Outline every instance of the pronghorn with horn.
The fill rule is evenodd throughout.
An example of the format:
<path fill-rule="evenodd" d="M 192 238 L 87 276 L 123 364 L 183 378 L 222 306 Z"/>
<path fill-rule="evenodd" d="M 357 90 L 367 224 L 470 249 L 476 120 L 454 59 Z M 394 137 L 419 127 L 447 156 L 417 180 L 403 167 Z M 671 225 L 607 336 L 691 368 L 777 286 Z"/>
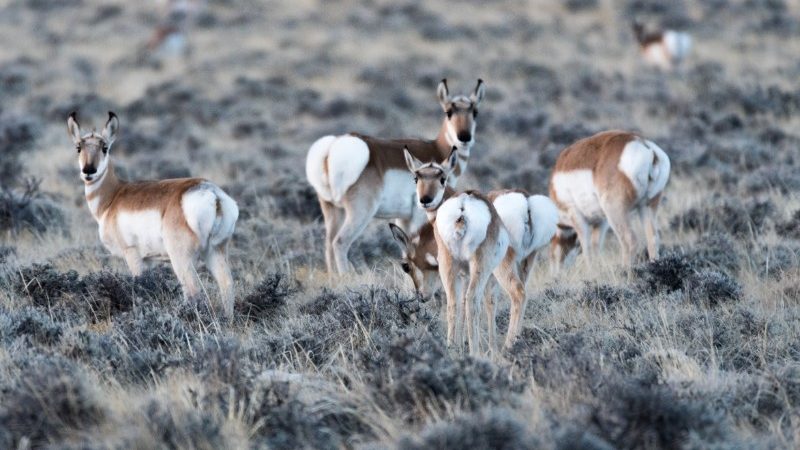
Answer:
<path fill-rule="evenodd" d="M 563 150 L 557 159 L 550 180 L 550 196 L 559 208 L 560 220 L 558 232 L 552 243 L 552 256 L 557 268 L 579 241 L 585 259 L 590 260 L 602 247 L 605 235 L 610 226 L 620 242 L 623 264 L 631 265 L 637 252 L 637 241 L 631 222 L 631 214 L 637 212 L 642 219 L 646 236 L 648 255 L 651 260 L 658 257 L 659 237 L 656 215 L 664 189 L 668 181 L 670 172 L 670 160 L 664 151 L 654 143 L 630 132 L 618 131 L 605 131 L 580 140 Z"/>
<path fill-rule="evenodd" d="M 237 204 L 220 188 L 208 181 L 198 178 L 173 179 L 157 181 L 128 182 L 118 179 L 110 160 L 110 149 L 116 138 L 119 127 L 118 117 L 112 111 L 102 132 L 82 134 L 74 111 L 67 119 L 68 132 L 77 150 L 80 173 L 85 186 L 85 196 L 91 212 L 98 224 L 101 241 L 112 254 L 123 257 L 133 275 L 140 275 L 147 260 L 168 258 L 182 287 L 185 297 L 193 302 L 201 295 L 195 267 L 198 257 L 202 256 L 219 287 L 223 312 L 227 317 L 233 314 L 234 288 L 225 250 L 233 234 L 238 214 Z"/>
<path fill-rule="evenodd" d="M 465 172 L 474 140 L 478 107 L 484 96 L 484 85 L 480 79 L 470 96 L 450 96 L 446 80 L 441 80 L 437 90 L 438 100 L 445 114 L 438 136 L 433 140 L 411 139 L 380 139 L 353 133 L 337 136 L 330 135 L 320 138 L 309 149 L 306 164 L 306 175 L 318 196 L 325 224 L 325 252 L 327 271 L 332 274 L 335 270 L 341 273 L 349 271 L 348 250 L 373 218 L 396 219 L 399 225 L 408 232 L 415 233 L 425 222 L 425 216 L 416 206 L 412 178 L 405 166 L 403 151 L 404 146 L 414 156 L 423 160 L 443 160 L 456 148 L 457 162 L 447 183 L 454 187 L 459 176 Z"/>
<path fill-rule="evenodd" d="M 526 305 L 525 285 L 529 277 L 538 250 L 546 246 L 555 235 L 558 219 L 557 209 L 550 199 L 541 195 L 531 195 L 521 190 L 503 190 L 491 191 L 486 198 L 474 192 L 459 195 L 441 184 L 441 177 L 446 177 L 452 171 L 450 159 L 442 164 L 423 163 L 406 154 L 408 168 L 415 176 L 420 205 L 428 214 L 431 225 L 421 227 L 420 233 L 411 238 L 398 227 L 389 224 L 393 234 L 401 247 L 402 255 L 401 268 L 411 276 L 417 292 L 422 294 L 434 284 L 430 274 L 435 271 L 442 271 L 439 242 L 445 243 L 444 254 L 450 255 L 451 267 L 444 267 L 445 274 L 451 272 L 454 266 L 461 265 L 460 271 L 469 270 L 471 284 L 475 275 L 475 297 L 470 300 L 470 290 L 466 294 L 466 313 L 471 307 L 474 315 L 466 319 L 467 325 L 474 328 L 481 295 L 485 294 L 490 348 L 494 346 L 495 311 L 492 293 L 481 278 L 494 272 L 495 278 L 512 299 L 509 325 L 504 347 L 510 347 L 518 334 Z M 453 303 L 448 295 L 448 330 L 454 326 L 454 335 L 459 327 L 450 324 L 457 321 L 451 315 L 462 316 L 452 309 Z M 505 233 L 508 241 L 504 256 L 495 264 L 492 253 L 502 248 Z M 467 234 L 474 233 L 479 236 L 483 227 L 485 235 L 482 242 L 467 244 Z M 499 220 L 502 226 L 496 229 L 489 223 L 484 227 L 487 212 L 491 217 L 488 222 Z M 451 207 L 445 207 L 450 199 L 457 198 L 467 195 Z M 462 243 L 460 252 L 451 249 L 460 238 Z M 457 208 L 462 208 L 459 217 L 453 220 Z M 457 296 L 460 289 L 456 288 L 452 293 Z M 494 228 L 496 236 L 488 235 Z M 423 198 L 432 199 L 423 203 Z M 440 223 L 444 228 L 439 231 Z"/>

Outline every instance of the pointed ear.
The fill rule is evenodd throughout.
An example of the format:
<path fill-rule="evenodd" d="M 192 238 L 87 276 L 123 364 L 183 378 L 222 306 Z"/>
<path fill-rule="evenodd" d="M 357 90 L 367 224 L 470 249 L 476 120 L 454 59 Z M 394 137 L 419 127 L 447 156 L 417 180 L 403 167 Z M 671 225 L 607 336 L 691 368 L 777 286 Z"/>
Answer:
<path fill-rule="evenodd" d="M 103 130 L 102 134 L 103 138 L 107 141 L 109 148 L 116 138 L 117 133 L 119 128 L 119 120 L 114 112 L 108 111 L 109 117 L 107 122 Z"/>
<path fill-rule="evenodd" d="M 403 148 L 406 164 L 409 170 L 414 174 L 418 168 L 422 165 L 422 162 L 409 153 L 407 146 Z"/>
<path fill-rule="evenodd" d="M 389 223 L 389 227 L 395 240 L 400 244 L 401 250 L 405 252 L 409 244 L 409 239 L 405 232 L 398 226 L 393 223 Z"/>
<path fill-rule="evenodd" d="M 482 79 L 478 79 L 477 84 L 474 90 L 470 95 L 470 99 L 476 107 L 482 100 L 484 96 L 485 90 L 484 84 Z"/>
<path fill-rule="evenodd" d="M 75 111 L 69 114 L 67 122 L 68 130 L 68 134 L 76 146 L 81 142 L 81 134 L 80 125 L 78 124 Z"/>
<path fill-rule="evenodd" d="M 455 146 L 453 146 L 450 154 L 447 158 L 442 165 L 443 169 L 447 172 L 448 176 L 454 170 L 457 164 L 458 155 L 457 150 L 459 149 Z"/>
<path fill-rule="evenodd" d="M 442 107 L 446 110 L 449 99 L 449 90 L 447 84 L 447 79 L 442 79 L 437 88 L 437 97 Z"/>

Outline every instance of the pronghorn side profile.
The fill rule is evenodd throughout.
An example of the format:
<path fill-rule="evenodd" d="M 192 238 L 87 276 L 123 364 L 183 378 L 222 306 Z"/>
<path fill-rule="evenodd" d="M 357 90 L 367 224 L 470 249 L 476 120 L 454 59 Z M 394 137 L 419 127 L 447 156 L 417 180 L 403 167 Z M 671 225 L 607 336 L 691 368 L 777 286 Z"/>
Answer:
<path fill-rule="evenodd" d="M 510 298 L 514 317 L 510 322 L 505 345 L 509 347 L 515 338 L 521 312 L 525 304 L 525 290 L 520 275 L 520 263 L 527 258 L 518 255 L 511 235 L 491 200 L 477 191 L 453 192 L 447 187 L 446 178 L 453 172 L 456 161 L 455 151 L 442 165 L 434 162 L 423 163 L 406 151 L 405 156 L 409 170 L 415 175 L 417 196 L 420 208 L 427 212 L 432 225 L 437 251 L 435 258 L 447 301 L 447 344 L 452 345 L 458 332 L 460 293 L 463 292 L 464 321 L 467 327 L 467 338 L 471 355 L 480 353 L 479 322 L 480 307 L 485 294 L 490 276 L 494 277 Z M 493 300 L 486 311 L 492 327 L 494 320 Z M 521 249 L 533 244 L 521 236 L 518 244 Z M 459 288 L 464 278 L 468 280 L 465 291 Z M 524 223 L 513 231 L 524 233 Z M 490 332 L 490 347 L 493 347 L 493 327 Z M 512 211 L 510 215 L 521 215 L 521 211 Z M 421 237 L 417 247 L 422 244 Z"/>
<path fill-rule="evenodd" d="M 199 257 L 203 257 L 220 290 L 222 309 L 226 316 L 233 315 L 234 287 L 227 259 L 227 245 L 233 234 L 238 214 L 237 203 L 217 186 L 203 179 L 192 178 L 131 182 L 120 180 L 116 175 L 108 153 L 118 133 L 119 121 L 114 112 L 109 112 L 109 118 L 102 132 L 82 134 L 74 111 L 67 119 L 68 132 L 77 150 L 80 173 L 85 186 L 85 195 L 90 211 L 98 223 L 101 242 L 112 254 L 123 257 L 133 275 L 140 275 L 147 260 L 168 258 L 187 298 L 192 301 L 199 299 L 200 291 L 195 265 Z"/>
<path fill-rule="evenodd" d="M 529 194 L 521 190 L 498 190 L 489 192 L 488 198 L 492 203 L 509 235 L 510 241 L 509 249 L 513 251 L 515 268 L 524 289 L 531 273 L 538 250 L 547 246 L 555 235 L 558 221 L 558 212 L 554 203 L 547 196 Z M 402 254 L 401 261 L 402 270 L 409 274 L 418 294 L 423 295 L 434 290 L 435 282 L 431 276 L 438 271 L 437 248 L 432 226 L 423 226 L 418 235 L 409 238 L 400 228 L 390 224 L 394 238 L 400 246 Z M 443 193 L 436 183 L 437 173 L 446 173 L 446 166 L 434 164 L 420 164 L 410 159 L 409 165 L 416 164 L 414 174 L 418 180 L 418 192 L 440 200 L 427 204 L 427 208 L 438 207 L 443 201 L 452 196 L 452 192 Z M 508 348 L 514 341 L 519 332 L 521 320 L 525 312 L 527 296 L 523 294 L 521 305 L 512 303 L 508 330 L 504 346 Z M 493 346 L 495 323 L 494 301 L 492 294 L 493 289 L 490 285 L 486 290 L 485 305 L 488 322 L 488 340 Z"/>
<path fill-rule="evenodd" d="M 442 160 L 449 156 L 452 148 L 457 147 L 458 162 L 448 182 L 454 187 L 459 176 L 465 172 L 474 140 L 478 107 L 484 96 L 484 85 L 480 79 L 470 96 L 450 96 L 446 80 L 441 80 L 437 90 L 437 96 L 445 115 L 437 138 L 433 140 L 411 139 L 380 139 L 353 133 L 337 136 L 330 135 L 318 139 L 309 150 L 306 162 L 306 176 L 318 195 L 325 224 L 325 252 L 327 271 L 332 274 L 335 270 L 342 274 L 350 269 L 348 253 L 351 246 L 373 218 L 395 219 L 404 230 L 414 234 L 425 222 L 425 216 L 416 206 L 412 178 L 405 166 L 403 148 L 407 147 L 414 156 L 423 160 Z"/>
<path fill-rule="evenodd" d="M 675 67 L 679 66 L 688 56 L 691 50 L 692 45 L 692 41 L 691 37 L 688 33 L 670 30 L 647 31 L 642 23 L 634 22 L 632 27 L 639 46 L 642 57 L 644 61 L 663 70 L 671 70 Z"/>
<path fill-rule="evenodd" d="M 633 230 L 630 216 L 634 211 L 639 214 L 644 225 L 647 243 L 648 255 L 651 260 L 658 257 L 659 238 L 656 216 L 663 191 L 668 181 L 670 172 L 670 161 L 665 152 L 654 143 L 630 132 L 618 131 L 605 131 L 577 141 L 561 152 L 556 161 L 550 180 L 550 197 L 559 208 L 560 224 L 552 245 L 552 254 L 557 268 L 576 243 L 575 234 L 587 261 L 591 259 L 602 246 L 605 233 L 610 226 L 620 242 L 623 264 L 629 265 L 633 262 L 637 249 L 637 240 Z"/>

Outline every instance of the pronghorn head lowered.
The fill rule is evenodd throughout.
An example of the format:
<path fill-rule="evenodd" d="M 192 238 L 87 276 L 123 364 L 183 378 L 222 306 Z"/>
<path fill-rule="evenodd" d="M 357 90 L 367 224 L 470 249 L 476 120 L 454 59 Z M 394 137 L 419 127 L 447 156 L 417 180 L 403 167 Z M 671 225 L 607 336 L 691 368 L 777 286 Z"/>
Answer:
<path fill-rule="evenodd" d="M 397 225 L 390 222 L 389 226 L 395 240 L 401 249 L 400 268 L 411 277 L 416 292 L 423 297 L 434 290 L 435 282 L 438 276 L 438 262 L 436 258 L 437 249 L 432 227 L 429 223 L 422 227 L 417 235 L 411 238 Z"/>
<path fill-rule="evenodd" d="M 102 132 L 98 134 L 94 131 L 83 135 L 80 126 L 77 121 L 76 112 L 72 112 L 67 119 L 68 132 L 77 150 L 81 177 L 87 185 L 103 178 L 108 168 L 109 157 L 108 152 L 116 137 L 119 127 L 119 122 L 117 117 L 113 112 L 109 112 L 109 117 Z"/>
<path fill-rule="evenodd" d="M 448 186 L 447 181 L 455 169 L 458 158 L 458 149 L 454 146 L 448 158 L 442 163 L 433 162 L 423 163 L 416 158 L 407 149 L 404 149 L 405 160 L 408 168 L 414 175 L 419 206 L 427 212 L 435 211 L 440 206 L 444 199 L 445 191 Z"/>
<path fill-rule="evenodd" d="M 485 87 L 482 80 L 479 79 L 475 88 L 469 96 L 450 96 L 446 79 L 442 79 L 437 89 L 437 97 L 446 115 L 445 124 L 447 141 L 451 146 L 464 147 L 469 147 L 474 141 L 477 114 L 479 105 L 484 96 Z"/>

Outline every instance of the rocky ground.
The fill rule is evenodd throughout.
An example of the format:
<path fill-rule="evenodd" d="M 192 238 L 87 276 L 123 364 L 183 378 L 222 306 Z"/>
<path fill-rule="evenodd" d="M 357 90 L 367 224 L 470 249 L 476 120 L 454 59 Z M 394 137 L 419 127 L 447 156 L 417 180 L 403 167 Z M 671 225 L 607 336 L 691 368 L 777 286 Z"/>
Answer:
<path fill-rule="evenodd" d="M 800 446 L 800 170 L 799 5 L 779 0 L 657 1 L 653 0 L 469 1 L 459 3 L 374 0 L 368 2 L 212 0 L 192 20 L 185 57 L 146 53 L 145 45 L 164 9 L 156 2 L 65 0 L 5 0 L 0 7 L 0 223 L 0 448 L 117 448 L 788 448 Z M 352 130 L 380 136 L 434 136 L 443 116 L 433 93 L 444 76 L 453 91 L 467 92 L 481 76 L 487 88 L 468 172 L 459 186 L 477 188 L 524 188 L 543 194 L 557 153 L 570 142 L 605 128 L 636 130 L 659 144 L 672 157 L 672 175 L 660 216 L 665 251 L 661 259 L 626 270 L 618 265 L 616 242 L 610 242 L 600 263 L 590 269 L 580 264 L 554 277 L 543 260 L 528 287 L 530 300 L 521 337 L 512 350 L 491 358 L 469 358 L 446 351 L 439 311 L 417 298 L 395 262 L 398 252 L 384 223 L 374 222 L 350 253 L 359 273 L 329 282 L 324 272 L 320 210 L 304 175 L 304 152 L 322 134 Z M 214 180 L 238 201 L 241 212 L 231 256 L 237 291 L 236 319 L 221 323 L 207 309 L 187 307 L 169 267 L 156 267 L 136 279 L 102 247 L 85 201 L 65 120 L 76 109 L 84 127 L 101 127 L 109 109 L 121 118 L 121 133 L 112 150 L 117 171 L 131 178 L 200 176 Z M 629 23 L 633 18 L 689 31 L 696 45 L 688 63 L 675 73 L 661 73 L 640 63 Z M 500 302 L 499 335 L 508 321 L 508 306 Z"/>

